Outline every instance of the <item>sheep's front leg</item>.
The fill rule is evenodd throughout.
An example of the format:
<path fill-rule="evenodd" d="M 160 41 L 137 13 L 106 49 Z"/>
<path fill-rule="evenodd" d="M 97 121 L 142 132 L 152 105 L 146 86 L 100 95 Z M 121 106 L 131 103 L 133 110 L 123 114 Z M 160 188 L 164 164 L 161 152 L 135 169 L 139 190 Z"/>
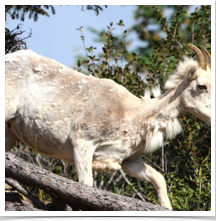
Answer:
<path fill-rule="evenodd" d="M 158 195 L 161 205 L 166 207 L 172 210 L 172 209 L 167 193 L 166 183 L 164 177 L 158 172 L 150 166 L 146 164 L 143 160 L 141 156 L 137 156 L 139 157 L 136 157 L 123 161 L 122 166 L 123 169 L 135 177 L 139 179 L 144 180 L 151 182 L 154 186 L 158 194 Z"/>
<path fill-rule="evenodd" d="M 78 180 L 80 183 L 85 184 L 89 186 L 93 186 L 92 167 L 92 161 L 93 155 L 92 146 L 86 142 L 82 140 L 77 140 L 74 144 L 73 142 L 74 154 L 74 160 L 76 172 L 77 172 Z"/>

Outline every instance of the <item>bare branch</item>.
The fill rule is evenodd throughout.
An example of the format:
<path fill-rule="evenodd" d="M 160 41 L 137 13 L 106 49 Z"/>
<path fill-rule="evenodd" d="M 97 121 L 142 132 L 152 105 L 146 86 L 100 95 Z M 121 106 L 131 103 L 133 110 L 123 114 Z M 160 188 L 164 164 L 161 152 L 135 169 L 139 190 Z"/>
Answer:
<path fill-rule="evenodd" d="M 47 192 L 52 196 L 60 201 L 65 203 L 72 207 L 78 204 L 86 206 L 88 210 L 92 210 L 117 211 L 144 211 L 157 210 L 168 211 L 169 209 L 139 200 L 130 198 L 88 186 L 84 185 L 54 174 L 46 170 L 34 165 L 28 163 L 18 158 L 10 153 L 5 153 L 5 169 L 6 176 L 14 179 L 25 184 L 39 188 Z"/>
<path fill-rule="evenodd" d="M 27 198 L 29 199 L 36 205 L 40 208 L 44 210 L 47 210 L 47 208 L 44 203 L 40 201 L 38 197 L 37 197 L 27 190 L 16 181 L 10 178 L 5 178 L 5 182 L 12 187 L 18 191 Z"/>

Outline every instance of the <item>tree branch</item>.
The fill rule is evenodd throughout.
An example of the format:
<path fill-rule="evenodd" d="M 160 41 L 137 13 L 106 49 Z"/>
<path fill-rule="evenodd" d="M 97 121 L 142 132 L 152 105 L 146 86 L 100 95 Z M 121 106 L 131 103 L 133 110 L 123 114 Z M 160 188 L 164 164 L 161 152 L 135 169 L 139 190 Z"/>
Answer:
<path fill-rule="evenodd" d="M 6 178 L 5 181 L 6 183 L 18 191 L 33 202 L 34 204 L 38 206 L 38 208 L 45 210 L 47 210 L 47 209 L 43 202 L 42 202 L 34 195 L 28 191 L 23 187 L 16 181 L 10 178 Z"/>
<path fill-rule="evenodd" d="M 73 208 L 73 205 L 79 204 L 85 207 L 89 210 L 116 211 L 150 211 L 154 210 L 165 211 L 169 211 L 169 209 L 139 200 L 119 195 L 95 188 L 78 183 L 60 176 L 54 174 L 44 169 L 26 162 L 23 160 L 10 153 L 5 153 L 5 162 L 6 176 L 17 180 L 17 181 L 27 185 L 34 186 L 41 189 L 60 200 L 64 201 L 64 203 L 69 205 Z"/>

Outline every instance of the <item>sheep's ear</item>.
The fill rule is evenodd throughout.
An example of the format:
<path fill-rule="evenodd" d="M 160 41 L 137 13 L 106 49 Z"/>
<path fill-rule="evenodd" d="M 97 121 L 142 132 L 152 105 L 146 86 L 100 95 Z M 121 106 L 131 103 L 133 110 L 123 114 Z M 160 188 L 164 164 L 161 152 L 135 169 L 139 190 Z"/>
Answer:
<path fill-rule="evenodd" d="M 196 69 L 197 71 L 197 67 L 195 66 L 194 66 L 188 71 L 187 75 L 187 79 L 190 80 L 192 80 L 196 78 L 197 74 Z"/>

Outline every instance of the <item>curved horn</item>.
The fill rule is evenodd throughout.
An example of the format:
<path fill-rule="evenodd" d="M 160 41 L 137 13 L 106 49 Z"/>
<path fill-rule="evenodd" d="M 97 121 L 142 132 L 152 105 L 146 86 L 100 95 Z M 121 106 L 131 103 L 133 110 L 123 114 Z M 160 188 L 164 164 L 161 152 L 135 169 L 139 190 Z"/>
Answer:
<path fill-rule="evenodd" d="M 207 64 L 211 70 L 211 57 L 210 53 L 206 50 L 204 49 L 200 49 L 205 56 L 207 61 Z"/>
<path fill-rule="evenodd" d="M 204 70 L 206 71 L 207 69 L 207 65 L 206 60 L 200 49 L 196 47 L 197 46 L 191 44 L 187 44 L 188 47 L 192 49 L 195 53 L 197 57 L 199 66 Z"/>

